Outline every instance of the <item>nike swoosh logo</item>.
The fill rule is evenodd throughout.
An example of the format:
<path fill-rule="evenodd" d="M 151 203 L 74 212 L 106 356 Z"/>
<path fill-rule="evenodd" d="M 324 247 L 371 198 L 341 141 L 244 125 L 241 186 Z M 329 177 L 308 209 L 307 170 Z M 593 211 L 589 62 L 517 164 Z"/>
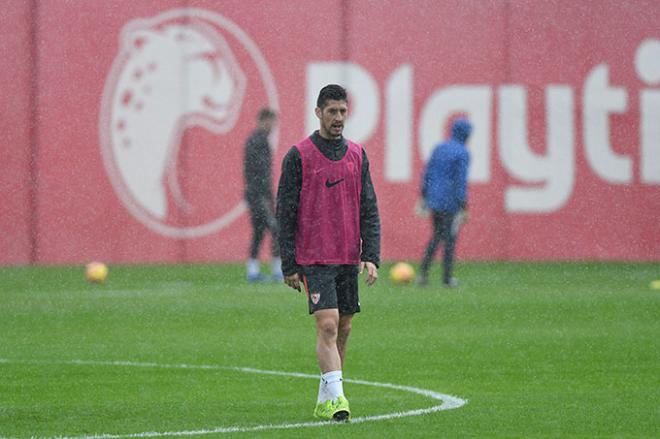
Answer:
<path fill-rule="evenodd" d="M 332 182 L 328 179 L 326 180 L 325 185 L 328 188 L 330 188 L 338 184 L 344 180 L 344 178 L 343 178 L 336 181 Z"/>

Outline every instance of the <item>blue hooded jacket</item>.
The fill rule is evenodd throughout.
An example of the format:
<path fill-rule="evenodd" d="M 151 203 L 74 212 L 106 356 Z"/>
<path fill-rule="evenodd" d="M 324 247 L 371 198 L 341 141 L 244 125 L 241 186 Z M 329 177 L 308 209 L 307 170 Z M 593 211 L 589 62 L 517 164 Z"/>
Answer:
<path fill-rule="evenodd" d="M 429 208 L 435 211 L 454 213 L 467 206 L 467 179 L 470 156 L 465 144 L 472 131 L 472 126 L 468 120 L 461 118 L 453 122 L 451 139 L 436 146 L 423 174 L 421 193 Z"/>

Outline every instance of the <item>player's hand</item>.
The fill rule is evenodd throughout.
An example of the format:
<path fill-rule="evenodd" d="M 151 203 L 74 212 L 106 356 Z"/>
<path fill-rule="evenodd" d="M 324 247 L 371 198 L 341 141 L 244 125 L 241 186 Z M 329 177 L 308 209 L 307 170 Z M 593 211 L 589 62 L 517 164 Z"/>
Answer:
<path fill-rule="evenodd" d="M 284 281 L 288 286 L 300 292 L 301 290 L 300 277 L 298 273 L 294 273 L 294 274 L 289 276 L 285 276 Z"/>
<path fill-rule="evenodd" d="M 376 281 L 378 277 L 378 269 L 374 263 L 366 261 L 362 261 L 360 264 L 360 273 L 361 275 L 364 271 L 366 267 L 367 271 L 367 275 L 366 282 L 369 286 L 373 285 Z"/>
<path fill-rule="evenodd" d="M 419 198 L 416 203 L 415 206 L 415 213 L 418 217 L 422 218 L 426 218 L 430 216 L 430 210 L 424 198 Z"/>
<path fill-rule="evenodd" d="M 462 217 L 461 221 L 463 224 L 468 222 L 469 218 L 469 213 L 467 209 L 462 209 L 461 212 Z"/>

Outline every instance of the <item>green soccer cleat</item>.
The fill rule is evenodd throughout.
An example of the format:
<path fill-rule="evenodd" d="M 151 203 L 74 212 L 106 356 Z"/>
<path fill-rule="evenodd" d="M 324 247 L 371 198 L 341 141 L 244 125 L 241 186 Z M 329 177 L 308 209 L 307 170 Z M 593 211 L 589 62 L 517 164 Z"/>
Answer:
<path fill-rule="evenodd" d="M 322 420 L 332 420 L 332 400 L 327 400 L 317 404 L 314 411 L 314 416 Z"/>
<path fill-rule="evenodd" d="M 343 396 L 339 396 L 333 405 L 333 412 L 332 417 L 335 421 L 339 422 L 348 421 L 350 417 L 350 412 L 349 403 L 347 399 Z"/>
<path fill-rule="evenodd" d="M 314 411 L 314 416 L 322 420 L 327 421 L 334 420 L 340 422 L 348 420 L 350 416 L 350 410 L 348 400 L 343 396 L 339 396 L 335 401 L 328 400 L 317 405 Z"/>

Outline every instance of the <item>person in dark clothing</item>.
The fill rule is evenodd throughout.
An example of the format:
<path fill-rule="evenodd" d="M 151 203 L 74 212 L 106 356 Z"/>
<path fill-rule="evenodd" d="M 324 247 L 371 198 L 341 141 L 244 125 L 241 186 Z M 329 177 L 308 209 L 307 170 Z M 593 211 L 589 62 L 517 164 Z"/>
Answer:
<path fill-rule="evenodd" d="M 315 316 L 317 337 L 316 352 L 321 374 L 318 397 L 314 415 L 325 420 L 346 420 L 350 415 L 349 404 L 343 393 L 342 371 L 353 315 L 360 311 L 358 292 L 358 273 L 366 272 L 366 284 L 371 285 L 377 280 L 380 257 L 380 222 L 375 191 L 370 177 L 369 164 L 365 150 L 359 145 L 342 136 L 348 110 L 346 90 L 338 85 L 329 85 L 320 90 L 315 112 L 320 122 L 319 130 L 292 147 L 283 159 L 277 198 L 277 217 L 280 228 L 279 240 L 284 278 L 287 285 L 300 291 L 302 282 L 306 290 L 309 312 Z"/>
<path fill-rule="evenodd" d="M 470 156 L 466 147 L 466 143 L 472 131 L 472 127 L 469 121 L 463 118 L 459 118 L 452 124 L 452 135 L 451 139 L 436 146 L 424 171 L 421 187 L 421 204 L 431 210 L 432 217 L 433 231 L 422 261 L 417 281 L 421 285 L 428 285 L 428 273 L 435 253 L 440 242 L 444 242 L 443 275 L 443 285 L 447 287 L 458 287 L 458 281 L 452 276 L 455 247 L 459 229 L 462 223 L 467 220 L 467 181 Z"/>
<path fill-rule="evenodd" d="M 283 279 L 277 239 L 278 228 L 274 213 L 274 204 L 272 186 L 272 153 L 268 137 L 277 119 L 275 112 L 268 108 L 262 108 L 257 115 L 258 126 L 246 141 L 244 159 L 245 198 L 249 209 L 252 227 L 252 238 L 249 251 L 249 258 L 246 264 L 247 276 L 248 281 L 252 282 L 266 279 L 261 273 L 258 258 L 259 250 L 266 231 L 271 232 L 272 242 L 272 248 L 271 275 L 273 279 L 279 281 Z"/>

